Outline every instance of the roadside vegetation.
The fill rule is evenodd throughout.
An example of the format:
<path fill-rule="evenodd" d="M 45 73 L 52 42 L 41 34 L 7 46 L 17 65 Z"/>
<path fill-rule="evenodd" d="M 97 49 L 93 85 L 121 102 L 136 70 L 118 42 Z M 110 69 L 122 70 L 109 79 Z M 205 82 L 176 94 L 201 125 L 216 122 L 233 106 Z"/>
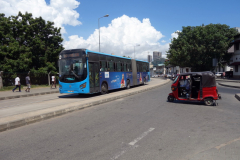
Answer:
<path fill-rule="evenodd" d="M 3 86 L 11 85 L 8 81 L 14 79 L 18 74 L 23 73 L 27 73 L 22 77 L 25 77 L 30 70 L 30 77 L 40 77 L 47 74 L 51 71 L 52 74 L 56 74 L 58 71 L 58 65 L 57 67 L 58 57 L 59 53 L 64 49 L 62 45 L 63 39 L 60 32 L 61 28 L 54 27 L 54 22 L 46 21 L 41 17 L 33 18 L 31 13 L 26 12 L 25 14 L 19 12 L 17 16 L 13 16 L 5 17 L 5 14 L 1 13 L 0 14 L 0 68 L 3 73 Z M 41 84 L 38 82 L 33 82 L 32 80 L 32 84 Z"/>
<path fill-rule="evenodd" d="M 225 24 L 208 24 L 210 25 L 195 26 L 191 26 L 183 27 L 181 31 L 177 32 L 178 36 L 177 38 L 173 38 L 168 51 L 167 58 L 170 60 L 165 63 L 165 66 L 169 64 L 182 67 L 191 67 L 193 71 L 208 71 L 213 69 L 212 60 L 216 59 L 219 66 L 223 62 L 229 62 L 232 54 L 228 54 L 228 50 L 232 45 L 232 41 L 234 40 L 234 36 L 238 34 L 237 29 L 231 28 Z"/>

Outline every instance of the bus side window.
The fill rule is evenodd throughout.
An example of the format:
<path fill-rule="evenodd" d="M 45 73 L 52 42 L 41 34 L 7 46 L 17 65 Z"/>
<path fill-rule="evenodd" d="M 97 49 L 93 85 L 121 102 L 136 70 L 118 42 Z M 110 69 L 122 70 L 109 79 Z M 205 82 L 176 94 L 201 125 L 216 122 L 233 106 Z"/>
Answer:
<path fill-rule="evenodd" d="M 114 67 L 114 71 L 117 71 L 116 67 L 116 63 L 115 62 L 113 63 Z"/>
<path fill-rule="evenodd" d="M 108 61 L 107 64 L 107 71 L 110 71 L 110 66 Z"/>
<path fill-rule="evenodd" d="M 101 61 L 102 68 L 101 71 L 107 71 L 106 61 Z"/>
<path fill-rule="evenodd" d="M 142 63 L 139 63 L 139 72 L 142 72 Z"/>
<path fill-rule="evenodd" d="M 128 73 L 130 71 L 128 62 L 126 65 Z"/>
<path fill-rule="evenodd" d="M 143 64 L 143 72 L 146 72 L 146 64 Z"/>
<path fill-rule="evenodd" d="M 117 65 L 117 71 L 120 72 L 121 70 L 121 63 L 118 62 Z"/>
<path fill-rule="evenodd" d="M 123 66 L 124 64 L 124 72 L 128 71 L 125 69 L 127 68 L 126 65 L 128 64 L 124 63 Z"/>
<path fill-rule="evenodd" d="M 121 70 L 123 73 L 124 69 L 124 63 L 121 63 Z"/>
<path fill-rule="evenodd" d="M 113 72 L 114 70 L 114 63 L 111 61 L 107 62 L 109 63 L 110 72 Z"/>

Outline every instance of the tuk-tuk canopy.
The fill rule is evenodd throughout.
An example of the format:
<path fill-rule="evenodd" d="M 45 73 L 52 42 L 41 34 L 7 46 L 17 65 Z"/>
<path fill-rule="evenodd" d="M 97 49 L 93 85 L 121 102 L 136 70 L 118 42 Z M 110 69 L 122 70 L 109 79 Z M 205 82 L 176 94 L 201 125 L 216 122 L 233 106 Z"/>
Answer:
<path fill-rule="evenodd" d="M 188 75 L 193 76 L 197 76 L 195 77 L 200 76 L 202 77 L 202 87 L 215 87 L 216 85 L 215 75 L 211 72 L 209 71 L 205 71 L 207 72 L 190 72 L 179 74 L 179 76 L 190 76 Z"/>

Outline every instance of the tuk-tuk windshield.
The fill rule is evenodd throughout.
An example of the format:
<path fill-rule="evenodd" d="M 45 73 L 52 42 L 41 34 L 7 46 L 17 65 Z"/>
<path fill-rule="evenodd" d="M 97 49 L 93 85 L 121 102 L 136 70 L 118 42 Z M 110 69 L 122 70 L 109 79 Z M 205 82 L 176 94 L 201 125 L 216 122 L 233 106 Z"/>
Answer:
<path fill-rule="evenodd" d="M 177 79 L 178 79 L 179 75 L 174 79 L 173 84 L 176 83 Z"/>

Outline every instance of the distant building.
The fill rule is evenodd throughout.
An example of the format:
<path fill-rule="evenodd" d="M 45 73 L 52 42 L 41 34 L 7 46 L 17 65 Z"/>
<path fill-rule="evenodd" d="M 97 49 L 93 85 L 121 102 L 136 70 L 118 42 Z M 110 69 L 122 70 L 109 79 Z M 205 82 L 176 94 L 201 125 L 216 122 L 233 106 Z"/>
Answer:
<path fill-rule="evenodd" d="M 240 34 L 240 27 L 234 27 L 235 28 Z"/>
<path fill-rule="evenodd" d="M 162 52 L 154 51 L 153 54 L 153 61 L 156 61 L 154 60 L 158 59 L 162 58 Z"/>
<path fill-rule="evenodd" d="M 240 27 L 235 27 L 235 28 L 239 33 L 239 34 L 234 37 L 233 46 L 231 49 L 232 49 L 233 53 L 233 54 L 230 60 L 230 65 L 233 69 L 233 78 L 240 79 L 240 31 Z"/>
<path fill-rule="evenodd" d="M 152 55 L 148 55 L 148 61 L 149 63 L 152 62 Z"/>

